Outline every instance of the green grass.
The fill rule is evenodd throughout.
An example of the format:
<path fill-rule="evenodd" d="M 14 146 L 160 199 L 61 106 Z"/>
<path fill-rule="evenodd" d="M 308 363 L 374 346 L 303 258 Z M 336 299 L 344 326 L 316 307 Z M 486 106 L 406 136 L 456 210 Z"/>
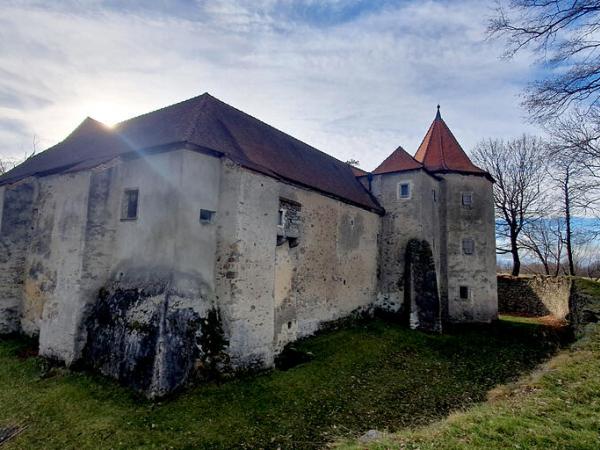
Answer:
<path fill-rule="evenodd" d="M 556 330 L 537 324 L 503 320 L 492 326 L 458 328 L 443 336 L 428 335 L 380 321 L 326 333 L 300 342 L 299 347 L 314 354 L 314 360 L 287 371 L 275 371 L 224 383 L 198 386 L 161 403 L 153 403 L 142 399 L 107 379 L 87 373 L 59 371 L 49 378 L 40 378 L 40 360 L 21 356 L 31 343 L 16 339 L 0 341 L 0 427 L 27 426 L 26 430 L 6 444 L 6 448 L 130 448 L 141 447 L 170 448 L 318 448 L 340 437 L 354 436 L 371 428 L 393 430 L 430 424 L 454 411 L 464 409 L 485 400 L 487 391 L 499 383 L 509 382 L 546 359 L 558 349 L 559 337 Z"/>
<path fill-rule="evenodd" d="M 576 278 L 575 281 L 577 290 L 582 293 L 588 296 L 600 299 L 600 283 L 586 278 Z"/>
<path fill-rule="evenodd" d="M 349 449 L 485 449 L 508 448 L 533 449 L 600 449 L 600 324 L 590 324 L 585 329 L 584 337 L 537 369 L 514 383 L 498 387 L 490 392 L 488 401 L 428 426 L 407 428 L 395 433 L 388 434 L 379 441 L 368 445 L 351 440 L 341 440 L 338 448 Z M 584 279 L 576 279 L 576 289 L 587 298 L 587 307 L 598 307 L 600 303 L 600 284 Z"/>
<path fill-rule="evenodd" d="M 537 372 L 515 384 L 496 391 L 493 399 L 462 414 L 454 414 L 449 418 L 431 426 L 404 431 L 389 435 L 377 443 L 373 443 L 368 446 L 354 442 L 341 443 L 339 447 L 345 449 L 465 449 L 486 449 L 509 448 L 532 449 L 599 449 L 600 440 L 600 329 L 597 325 L 586 336 L 569 350 L 561 353 Z"/>

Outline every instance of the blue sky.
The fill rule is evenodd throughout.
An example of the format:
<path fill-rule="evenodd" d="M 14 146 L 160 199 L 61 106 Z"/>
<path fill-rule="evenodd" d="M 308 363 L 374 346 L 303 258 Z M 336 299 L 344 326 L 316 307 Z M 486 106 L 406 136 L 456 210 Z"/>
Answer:
<path fill-rule="evenodd" d="M 495 3 L 468 0 L 436 1 L 299 0 L 295 1 L 256 0 L 250 1 L 137 0 L 124 3 L 116 0 L 2 1 L 0 7 L 0 157 L 18 158 L 31 150 L 34 135 L 39 151 L 61 140 L 88 115 L 108 124 L 207 92 L 343 160 L 356 158 L 364 169 L 372 169 L 399 145 L 414 153 L 434 116 L 437 102 L 442 104 L 442 114 L 467 151 L 483 138 L 514 136 L 536 130 L 526 123 L 524 111 L 519 107 L 519 94 L 536 73 L 525 53 L 510 61 L 500 59 L 502 43 L 485 40 L 486 21 Z"/>

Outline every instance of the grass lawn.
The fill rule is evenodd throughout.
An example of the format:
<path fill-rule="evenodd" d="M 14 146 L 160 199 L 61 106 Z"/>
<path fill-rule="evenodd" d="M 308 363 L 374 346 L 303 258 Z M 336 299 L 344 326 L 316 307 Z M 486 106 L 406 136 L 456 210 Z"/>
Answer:
<path fill-rule="evenodd" d="M 378 442 L 367 445 L 350 440 L 339 444 L 342 449 L 485 449 L 508 448 L 533 449 L 600 449 L 600 324 L 587 325 L 583 338 L 561 352 L 531 374 L 523 377 L 516 383 L 500 386 L 490 392 L 488 401 L 461 413 L 454 413 L 448 418 L 428 426 L 404 429 L 395 434 L 389 434 Z M 598 305 L 600 297 L 600 284 L 587 280 L 576 280 L 576 287 L 579 292 L 593 299 L 591 303 Z"/>
<path fill-rule="evenodd" d="M 569 349 L 562 352 L 533 374 L 512 385 L 505 386 L 492 391 L 488 402 L 474 407 L 465 413 L 453 414 L 449 418 L 427 427 L 405 430 L 386 436 L 379 442 L 367 445 L 349 441 L 339 444 L 340 449 L 444 449 L 494 449 L 501 448 L 534 449 L 600 449 L 600 326 L 594 325 L 594 329 Z"/>
<path fill-rule="evenodd" d="M 505 318 L 492 326 L 458 328 L 443 336 L 428 335 L 378 320 L 352 328 L 328 332 L 301 342 L 298 347 L 314 354 L 315 360 L 286 371 L 274 371 L 224 383 L 198 386 L 161 403 L 153 403 L 140 398 L 109 380 L 91 374 L 60 371 L 50 378 L 40 378 L 40 359 L 25 356 L 31 343 L 17 339 L 0 341 L 0 428 L 25 425 L 25 430 L 5 444 L 5 448 L 121 448 L 144 447 L 170 448 L 318 448 L 342 436 L 354 436 L 372 428 L 393 431 L 432 423 L 455 411 L 485 400 L 487 391 L 496 385 L 513 380 L 525 371 L 529 371 L 556 351 L 559 345 L 559 335 L 555 329 L 534 323 L 525 323 Z"/>

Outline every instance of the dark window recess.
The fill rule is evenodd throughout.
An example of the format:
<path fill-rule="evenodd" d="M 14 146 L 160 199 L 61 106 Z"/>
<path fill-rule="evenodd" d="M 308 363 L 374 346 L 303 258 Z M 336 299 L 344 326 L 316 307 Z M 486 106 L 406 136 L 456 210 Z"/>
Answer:
<path fill-rule="evenodd" d="M 401 183 L 399 189 L 399 197 L 402 198 L 409 198 L 410 196 L 410 184 L 406 183 Z"/>
<path fill-rule="evenodd" d="M 287 242 L 290 248 L 296 247 L 299 245 L 301 217 L 301 205 L 295 201 L 284 199 L 280 199 L 278 214 L 277 241 L 277 246 L 282 245 Z"/>
<path fill-rule="evenodd" d="M 200 222 L 203 223 L 212 223 L 215 215 L 215 211 L 208 210 L 204 209 L 200 209 Z"/>
<path fill-rule="evenodd" d="M 432 196 L 433 202 L 437 202 L 437 193 L 435 189 L 433 189 L 432 192 Z"/>
<path fill-rule="evenodd" d="M 460 298 L 463 299 L 468 299 L 469 297 L 469 288 L 466 286 L 460 286 L 459 288 L 460 294 Z"/>
<path fill-rule="evenodd" d="M 474 254 L 475 245 L 473 239 L 463 239 L 462 244 L 463 249 L 463 253 L 467 255 L 471 255 Z"/>
<path fill-rule="evenodd" d="M 472 194 L 473 193 L 462 193 L 462 205 L 468 207 L 470 207 L 471 206 L 473 201 Z"/>
<path fill-rule="evenodd" d="M 137 219 L 138 213 L 138 205 L 139 193 L 138 189 L 126 189 L 124 192 L 122 204 L 122 209 L 121 220 L 133 220 Z"/>

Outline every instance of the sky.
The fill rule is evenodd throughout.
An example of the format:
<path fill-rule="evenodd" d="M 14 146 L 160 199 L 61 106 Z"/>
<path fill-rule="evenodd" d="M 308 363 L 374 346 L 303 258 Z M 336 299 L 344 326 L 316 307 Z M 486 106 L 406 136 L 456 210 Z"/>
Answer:
<path fill-rule="evenodd" d="M 40 151 L 62 140 L 87 116 L 111 124 L 206 92 L 342 160 L 356 159 L 364 169 L 372 170 L 399 145 L 414 154 L 435 115 L 437 103 L 441 104 L 442 115 L 467 152 L 480 140 L 491 137 L 507 138 L 538 131 L 528 124 L 519 97 L 527 83 L 535 78 L 535 69 L 527 52 L 509 60 L 502 59 L 503 42 L 485 39 L 487 20 L 493 13 L 494 2 L 463 0 L 379 0 L 249 0 L 136 0 L 124 2 L 118 0 L 0 1 L 0 158 L 20 159 L 34 149 Z"/>

